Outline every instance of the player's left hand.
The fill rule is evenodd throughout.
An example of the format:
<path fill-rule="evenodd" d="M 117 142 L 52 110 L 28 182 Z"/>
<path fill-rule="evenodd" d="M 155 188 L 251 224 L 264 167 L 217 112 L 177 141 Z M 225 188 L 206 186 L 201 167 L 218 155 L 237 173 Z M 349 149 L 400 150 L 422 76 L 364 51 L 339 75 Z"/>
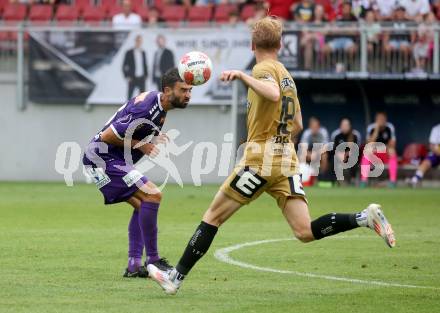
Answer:
<path fill-rule="evenodd" d="M 169 142 L 170 140 L 168 136 L 164 133 L 160 133 L 159 135 L 154 137 L 152 143 L 154 143 L 156 145 L 161 144 L 165 144 Z"/>
<path fill-rule="evenodd" d="M 220 80 L 226 82 L 232 81 L 236 79 L 241 79 L 242 75 L 242 71 L 236 70 L 229 70 L 227 71 L 223 71 L 220 76 Z"/>

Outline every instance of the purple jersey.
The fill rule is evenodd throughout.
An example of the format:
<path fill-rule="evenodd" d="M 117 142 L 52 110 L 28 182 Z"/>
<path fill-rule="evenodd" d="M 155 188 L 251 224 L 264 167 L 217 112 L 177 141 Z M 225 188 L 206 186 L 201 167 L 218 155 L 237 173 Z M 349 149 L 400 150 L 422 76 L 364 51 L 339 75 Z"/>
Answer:
<path fill-rule="evenodd" d="M 96 142 L 101 142 L 100 134 L 109 127 L 119 139 L 124 140 L 125 137 L 131 135 L 131 139 L 142 140 L 149 136 L 154 136 L 158 134 L 162 127 L 165 120 L 166 114 L 161 105 L 160 100 L 160 93 L 156 91 L 142 93 L 136 97 L 131 99 L 120 108 L 109 120 L 98 134 L 92 139 L 91 143 Z M 124 160 L 124 147 L 119 147 L 107 143 L 108 149 L 107 153 L 99 152 L 97 147 L 93 151 L 106 162 L 116 159 L 120 160 Z M 132 162 L 135 163 L 145 155 L 137 149 L 131 149 Z M 94 165 L 90 159 L 90 155 L 84 157 L 84 165 Z"/>

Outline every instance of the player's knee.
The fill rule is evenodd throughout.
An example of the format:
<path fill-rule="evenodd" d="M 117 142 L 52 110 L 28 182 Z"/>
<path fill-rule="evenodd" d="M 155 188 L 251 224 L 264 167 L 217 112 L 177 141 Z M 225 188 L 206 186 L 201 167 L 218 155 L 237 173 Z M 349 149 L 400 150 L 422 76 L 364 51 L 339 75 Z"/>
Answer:
<path fill-rule="evenodd" d="M 310 229 L 304 228 L 303 229 L 299 229 L 294 231 L 294 236 L 301 242 L 306 243 L 314 240 L 313 234 L 312 233 Z"/>
<path fill-rule="evenodd" d="M 144 202 L 149 202 L 160 203 L 162 199 L 162 193 L 159 191 L 157 191 L 153 193 L 143 193 L 141 197 L 141 201 Z"/>

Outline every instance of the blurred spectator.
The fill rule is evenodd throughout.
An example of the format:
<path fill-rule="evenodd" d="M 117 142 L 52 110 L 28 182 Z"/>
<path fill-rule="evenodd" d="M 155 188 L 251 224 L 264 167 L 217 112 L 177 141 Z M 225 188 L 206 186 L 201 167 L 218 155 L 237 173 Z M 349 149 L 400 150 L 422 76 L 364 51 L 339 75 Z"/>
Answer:
<path fill-rule="evenodd" d="M 376 21 L 376 17 L 373 11 L 368 9 L 365 13 L 365 17 L 364 22 L 363 24 L 366 30 L 367 42 L 367 48 L 369 55 L 373 54 L 374 52 L 378 50 L 379 43 L 381 31 L 381 25 Z"/>
<path fill-rule="evenodd" d="M 364 18 L 367 11 L 370 10 L 371 10 L 371 1 L 369 0 L 353 0 L 351 1 L 352 5 L 352 13 L 358 18 Z"/>
<path fill-rule="evenodd" d="M 290 9 L 295 1 L 296 0 L 267 0 L 266 2 L 268 5 L 269 13 L 267 14 L 276 16 L 282 19 L 287 20 L 291 19 Z"/>
<path fill-rule="evenodd" d="M 406 12 L 406 19 L 415 21 L 417 17 L 421 18 L 425 15 L 430 12 L 430 7 L 429 0 L 399 0 L 399 5 L 405 8 Z"/>
<path fill-rule="evenodd" d="M 354 152 L 355 151 L 352 145 L 359 145 L 361 141 L 361 135 L 357 130 L 353 129 L 350 119 L 346 118 L 343 118 L 340 123 L 340 127 L 332 133 L 331 140 L 334 144 L 333 149 L 331 153 L 331 160 L 333 164 L 333 168 L 335 169 L 334 181 L 337 177 L 336 172 L 342 172 L 342 164 L 347 162 L 350 157 L 356 157 L 356 165 L 357 163 L 357 157 Z M 344 181 L 348 181 L 350 183 L 356 175 L 357 168 L 358 167 L 354 166 L 344 171 Z M 346 143 L 351 148 L 342 150 L 343 146 L 339 145 Z"/>
<path fill-rule="evenodd" d="M 148 12 L 148 25 L 151 26 L 155 26 L 159 23 L 163 22 L 163 20 L 161 19 L 159 10 L 155 7 L 151 7 Z"/>
<path fill-rule="evenodd" d="M 246 20 L 246 23 L 249 25 L 253 25 L 254 23 L 267 15 L 267 10 L 264 4 L 262 3 L 258 3 L 256 6 L 255 12 L 254 16 Z"/>
<path fill-rule="evenodd" d="M 325 43 L 325 32 L 318 29 L 324 27 L 326 22 L 327 22 L 324 15 L 325 14 L 323 6 L 318 4 L 314 8 L 314 19 L 303 31 L 301 35 L 301 39 L 300 44 L 303 50 L 304 62 L 304 66 L 305 70 L 311 70 L 312 66 L 313 56 L 314 52 L 318 53 L 324 49 Z"/>
<path fill-rule="evenodd" d="M 132 7 L 131 2 L 130 0 L 123 0 L 122 5 L 123 12 L 118 14 L 114 15 L 112 19 L 112 24 L 114 28 L 119 29 L 127 29 L 140 28 L 142 24 L 142 20 L 140 16 L 132 11 Z"/>
<path fill-rule="evenodd" d="M 357 18 L 353 13 L 352 9 L 352 5 L 350 1 L 344 1 L 344 3 L 342 5 L 340 13 L 336 20 L 339 22 L 357 22 L 358 19 Z"/>
<path fill-rule="evenodd" d="M 367 143 L 382 143 L 386 145 L 386 152 L 377 152 L 375 148 L 370 148 L 366 146 L 363 152 L 361 163 L 361 187 L 366 187 L 368 180 L 368 176 L 371 165 L 378 166 L 369 160 L 380 159 L 384 164 L 388 164 L 389 176 L 389 187 L 396 187 L 397 177 L 397 164 L 396 143 L 395 128 L 391 123 L 387 121 L 387 114 L 384 112 L 377 112 L 375 118 L 375 122 L 369 125 L 367 129 Z"/>
<path fill-rule="evenodd" d="M 238 11 L 237 10 L 233 10 L 229 13 L 229 17 L 228 24 L 232 26 L 236 26 L 240 21 L 240 16 Z"/>
<path fill-rule="evenodd" d="M 430 151 L 427 157 L 419 166 L 414 176 L 411 178 L 410 183 L 413 187 L 417 187 L 421 182 L 426 172 L 430 169 L 436 167 L 440 164 L 440 123 L 432 128 L 429 139 Z"/>
<path fill-rule="evenodd" d="M 330 38 L 327 43 L 325 47 L 325 52 L 328 58 L 330 53 L 336 51 L 344 51 L 351 61 L 353 60 L 357 50 L 357 46 L 355 42 L 358 36 L 357 32 L 348 30 L 343 33 L 342 34 L 340 30 L 328 35 L 327 38 Z M 352 12 L 352 7 L 350 2 L 347 1 L 343 3 L 340 16 L 338 18 L 336 23 L 346 25 L 357 21 L 357 19 Z M 341 72 L 345 71 L 345 64 L 341 63 L 336 63 L 336 71 Z"/>
<path fill-rule="evenodd" d="M 301 0 L 301 2 L 294 6 L 292 8 L 294 18 L 297 23 L 308 23 L 314 20 L 314 15 L 315 5 L 313 0 Z"/>
<path fill-rule="evenodd" d="M 388 71 L 392 72 L 392 56 L 393 52 L 399 52 L 400 55 L 399 58 L 402 62 L 403 66 L 403 71 L 407 71 L 409 68 L 411 48 L 411 44 L 414 40 L 415 34 L 408 30 L 408 26 L 415 26 L 408 24 L 409 20 L 406 18 L 405 9 L 403 6 L 400 6 L 395 9 L 392 25 L 393 29 L 391 32 L 383 32 L 383 42 L 385 54 L 386 64 Z"/>
<path fill-rule="evenodd" d="M 325 146 L 329 140 L 328 132 L 325 127 L 321 127 L 319 119 L 315 117 L 311 117 L 309 120 L 309 124 L 308 129 L 305 130 L 302 135 L 300 141 L 301 146 L 300 151 L 301 154 L 304 153 L 304 146 L 306 147 L 305 152 L 305 159 L 303 155 L 300 156 L 300 160 L 303 161 L 309 162 L 316 165 L 319 164 L 319 176 L 324 179 L 328 174 L 328 154 L 325 150 Z"/>
<path fill-rule="evenodd" d="M 423 72 L 426 70 L 426 66 L 427 60 L 431 57 L 434 46 L 434 34 L 435 18 L 434 13 L 431 12 L 426 15 L 425 21 L 419 23 L 417 32 L 416 41 L 413 48 L 413 54 L 416 66 L 414 70 L 416 72 Z M 420 15 L 417 19 L 418 21 L 422 21 Z"/>
<path fill-rule="evenodd" d="M 432 3 L 432 10 L 438 20 L 440 20 L 440 0 L 433 0 Z"/>
<path fill-rule="evenodd" d="M 374 7 L 377 11 L 377 17 L 381 20 L 392 20 L 394 11 L 396 9 L 397 5 L 398 4 L 396 0 L 376 0 Z"/>
<path fill-rule="evenodd" d="M 335 20 L 337 15 L 340 11 L 343 1 L 344 0 L 319 0 L 318 4 L 320 4 L 324 7 L 325 15 L 326 19 L 331 22 Z"/>

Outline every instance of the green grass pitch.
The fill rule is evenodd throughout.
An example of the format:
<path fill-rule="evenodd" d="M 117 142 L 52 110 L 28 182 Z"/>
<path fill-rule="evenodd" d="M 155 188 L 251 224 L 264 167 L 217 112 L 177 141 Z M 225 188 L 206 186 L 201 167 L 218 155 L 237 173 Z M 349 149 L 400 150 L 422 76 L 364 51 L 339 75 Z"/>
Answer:
<path fill-rule="evenodd" d="M 435 287 L 429 289 L 382 286 L 258 271 L 220 262 L 214 256 L 215 250 L 241 243 L 267 239 L 290 238 L 291 233 L 273 199 L 264 195 L 249 206 L 244 207 L 221 228 L 208 254 L 199 262 L 183 285 L 177 296 L 166 296 L 152 281 L 143 279 L 123 279 L 121 274 L 126 265 L 127 225 L 131 211 L 126 203 L 104 207 L 101 195 L 93 185 L 77 185 L 70 188 L 61 184 L 43 183 L 0 183 L 0 312 L 131 312 L 155 313 L 192 312 L 386 312 L 440 312 L 440 192 L 434 189 L 415 190 L 405 189 L 362 189 L 346 188 L 320 189 L 310 188 L 306 190 L 312 218 L 331 211 L 350 212 L 364 208 L 370 202 L 381 203 L 396 232 L 397 248 L 389 249 L 378 235 L 364 228 L 309 244 L 302 244 L 297 241 L 282 241 L 247 247 L 231 252 L 231 257 L 236 260 L 262 267 L 372 281 Z M 161 254 L 175 264 L 216 191 L 218 186 L 190 187 L 166 186 L 159 217 L 159 246 Z"/>

